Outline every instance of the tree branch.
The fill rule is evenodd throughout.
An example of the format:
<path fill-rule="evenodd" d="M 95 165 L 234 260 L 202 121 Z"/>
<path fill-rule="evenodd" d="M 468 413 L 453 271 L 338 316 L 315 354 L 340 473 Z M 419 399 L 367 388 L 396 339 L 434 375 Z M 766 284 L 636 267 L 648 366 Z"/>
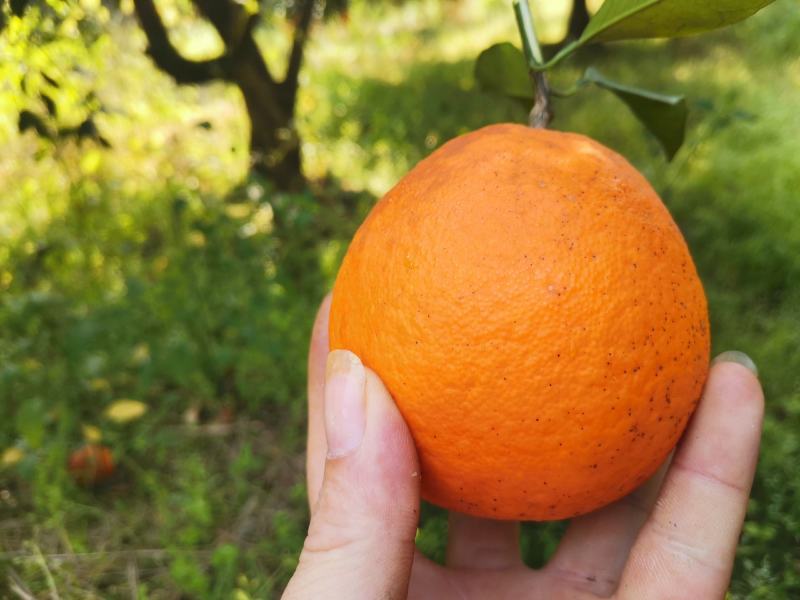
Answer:
<path fill-rule="evenodd" d="M 550 107 L 550 88 L 544 71 L 537 68 L 543 65 L 543 55 L 535 31 L 532 14 L 527 0 L 513 0 L 513 7 L 522 42 L 529 73 L 535 92 L 535 103 L 529 114 L 529 126 L 533 128 L 547 128 L 553 116 Z"/>
<path fill-rule="evenodd" d="M 317 5 L 317 0 L 300 0 L 300 11 L 296 22 L 293 43 L 289 59 L 285 78 L 282 85 L 287 92 L 294 94 L 297 88 L 300 69 L 302 64 L 305 46 L 311 25 Z"/>
<path fill-rule="evenodd" d="M 259 18 L 259 13 L 249 13 L 241 3 L 230 0 L 193 0 L 193 5 L 213 24 L 226 46 L 225 55 L 232 57 L 232 61 L 235 65 L 242 57 L 249 55 L 253 59 L 257 56 L 259 74 L 271 86 L 277 85 L 258 49 L 252 33 Z"/>
<path fill-rule="evenodd" d="M 230 57 L 231 71 L 230 79 L 237 84 L 243 93 L 251 118 L 255 111 L 267 111 L 275 123 L 287 123 L 291 121 L 292 107 L 286 103 L 286 95 L 274 79 L 252 33 L 258 16 L 248 12 L 241 3 L 234 0 L 191 0 L 197 9 L 210 21 L 226 44 L 226 56 Z"/>
<path fill-rule="evenodd" d="M 550 87 L 544 72 L 540 71 L 532 71 L 531 75 L 535 85 L 535 102 L 529 114 L 529 126 L 533 128 L 541 128 L 546 129 L 553 117 L 553 113 L 550 104 Z"/>
<path fill-rule="evenodd" d="M 207 60 L 197 61 L 186 59 L 171 43 L 167 30 L 155 5 L 153 0 L 134 0 L 135 10 L 141 26 L 146 35 L 148 42 L 147 53 L 159 68 L 171 76 L 179 84 L 192 84 L 205 83 L 219 79 L 230 79 L 227 61 L 225 56 Z"/>

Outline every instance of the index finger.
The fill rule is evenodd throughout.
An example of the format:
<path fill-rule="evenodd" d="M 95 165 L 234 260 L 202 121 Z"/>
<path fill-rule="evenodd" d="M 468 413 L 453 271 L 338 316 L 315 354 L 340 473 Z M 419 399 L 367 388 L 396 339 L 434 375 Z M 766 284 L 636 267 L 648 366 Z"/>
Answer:
<path fill-rule="evenodd" d="M 718 361 L 711 370 L 702 401 L 678 449 L 654 509 L 636 541 L 620 585 L 620 595 L 624 598 L 651 598 L 672 597 L 676 591 L 684 598 L 723 598 L 729 582 L 737 543 L 743 522 L 757 461 L 764 407 L 763 393 L 755 374 L 741 364 Z"/>

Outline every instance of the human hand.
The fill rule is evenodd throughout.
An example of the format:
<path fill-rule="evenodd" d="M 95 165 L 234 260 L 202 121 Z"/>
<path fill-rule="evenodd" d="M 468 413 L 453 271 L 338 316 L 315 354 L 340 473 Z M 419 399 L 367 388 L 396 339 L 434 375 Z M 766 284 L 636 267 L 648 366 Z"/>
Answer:
<path fill-rule="evenodd" d="M 297 569 L 284 594 L 285 599 L 428 598 L 530 598 L 711 599 L 725 597 L 757 459 L 763 413 L 763 395 L 758 381 L 742 355 L 727 353 L 717 358 L 711 370 L 703 398 L 671 461 L 634 493 L 594 513 L 573 519 L 552 560 L 541 570 L 531 570 L 520 560 L 518 523 L 488 520 L 450 513 L 446 566 L 430 561 L 414 548 L 420 500 L 418 459 L 409 431 L 381 380 L 347 351 L 328 352 L 329 297 L 323 302 L 315 323 L 309 358 L 309 417 L 307 477 L 311 522 Z"/>

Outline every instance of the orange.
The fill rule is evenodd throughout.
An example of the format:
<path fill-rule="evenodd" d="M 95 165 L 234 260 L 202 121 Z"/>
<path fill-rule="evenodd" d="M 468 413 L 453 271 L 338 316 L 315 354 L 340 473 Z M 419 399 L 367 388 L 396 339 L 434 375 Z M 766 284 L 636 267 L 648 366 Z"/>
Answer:
<path fill-rule="evenodd" d="M 116 469 L 111 451 L 107 446 L 90 444 L 75 450 L 70 454 L 68 461 L 68 470 L 79 485 L 89 486 L 100 483 L 110 478 Z"/>
<path fill-rule="evenodd" d="M 330 325 L 331 348 L 352 350 L 383 379 L 407 422 L 420 454 L 423 498 L 444 507 L 473 515 L 503 519 L 552 520 L 583 514 L 626 495 L 654 473 L 676 443 L 700 397 L 708 369 L 709 329 L 705 296 L 687 247 L 670 214 L 646 180 L 621 156 L 584 136 L 507 124 L 487 127 L 452 140 L 423 160 L 377 203 L 352 240 L 334 286 Z"/>

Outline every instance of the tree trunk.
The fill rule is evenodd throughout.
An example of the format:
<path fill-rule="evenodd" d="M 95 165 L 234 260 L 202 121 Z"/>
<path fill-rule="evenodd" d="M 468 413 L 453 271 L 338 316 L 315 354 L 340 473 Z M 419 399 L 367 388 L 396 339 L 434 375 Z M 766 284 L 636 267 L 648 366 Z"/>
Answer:
<path fill-rule="evenodd" d="M 252 92 L 249 88 L 241 87 L 247 109 L 251 128 L 249 148 L 251 169 L 272 181 L 279 190 L 296 191 L 304 186 L 304 176 L 302 176 L 299 138 L 290 119 L 276 120 L 258 100 L 259 94 Z"/>
<path fill-rule="evenodd" d="M 256 172 L 271 180 L 278 189 L 290 191 L 301 189 L 305 183 L 300 162 L 300 139 L 294 125 L 294 96 L 286 94 L 269 79 L 262 55 L 253 41 L 247 41 L 232 66 L 233 80 L 242 92 L 250 121 L 250 167 Z"/>
<path fill-rule="evenodd" d="M 273 87 L 269 85 L 247 61 L 243 61 L 240 68 L 235 69 L 235 81 L 244 98 L 251 128 L 249 140 L 250 168 L 257 173 L 272 181 L 279 190 L 294 191 L 302 188 L 305 182 L 301 167 L 300 140 L 294 125 L 294 105 L 287 106 L 282 102 L 278 102 Z"/>
<path fill-rule="evenodd" d="M 248 34 L 242 41 L 237 51 L 232 57 L 230 71 L 231 79 L 241 91 L 245 102 L 250 124 L 249 148 L 251 169 L 273 182 L 279 190 L 296 191 L 303 188 L 305 181 L 301 166 L 300 141 L 294 122 L 297 80 L 278 85 L 271 76 L 260 50 L 252 37 Z"/>

